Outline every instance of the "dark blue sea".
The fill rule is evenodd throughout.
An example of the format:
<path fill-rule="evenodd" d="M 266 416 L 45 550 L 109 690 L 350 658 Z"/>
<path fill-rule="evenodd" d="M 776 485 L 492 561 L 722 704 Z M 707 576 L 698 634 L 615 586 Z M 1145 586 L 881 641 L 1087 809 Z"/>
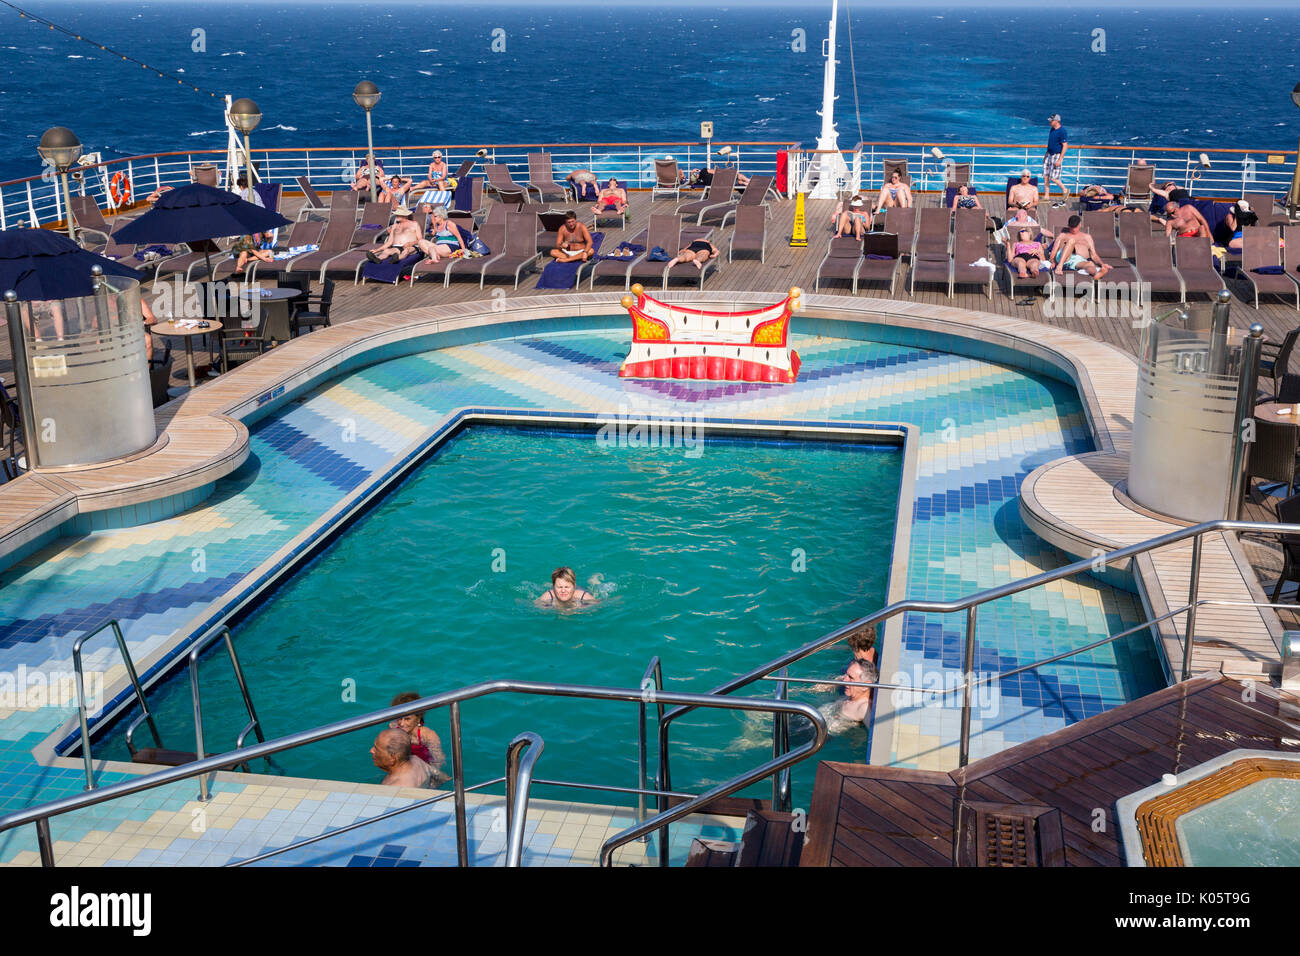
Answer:
<path fill-rule="evenodd" d="M 364 116 L 349 98 L 356 81 L 370 77 L 385 93 L 374 115 L 378 144 L 696 141 L 700 120 L 715 121 L 718 140 L 812 142 L 816 140 L 828 2 L 780 4 L 502 4 L 422 2 L 243 3 L 15 0 L 45 17 L 207 91 L 253 97 L 265 113 L 255 147 L 364 144 Z M 866 140 L 1005 143 L 1042 141 L 1049 112 L 1062 112 L 1072 143 L 1267 149 L 1294 148 L 1300 119 L 1288 96 L 1300 75 L 1300 6 L 1263 8 L 1089 7 L 1036 3 L 1014 8 L 854 3 L 840 4 L 837 120 L 842 148 Z M 220 101 L 0 8 L 0 181 L 39 173 L 35 145 L 44 128 L 65 124 L 107 158 L 148 152 L 224 146 Z M 797 29 L 806 31 L 806 53 L 791 49 Z M 196 53 L 195 30 L 202 30 L 205 49 Z"/>

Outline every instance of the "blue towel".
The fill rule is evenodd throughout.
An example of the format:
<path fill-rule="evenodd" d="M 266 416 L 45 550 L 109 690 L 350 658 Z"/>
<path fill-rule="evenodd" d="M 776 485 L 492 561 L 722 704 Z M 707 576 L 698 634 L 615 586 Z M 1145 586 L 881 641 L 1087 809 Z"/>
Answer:
<path fill-rule="evenodd" d="M 395 284 L 402 277 L 418 262 L 425 257 L 422 251 L 417 251 L 396 263 L 392 263 L 385 261 L 378 263 L 367 263 L 362 272 L 363 277 L 367 280 Z"/>
<path fill-rule="evenodd" d="M 537 289 L 571 289 L 575 287 L 577 280 L 577 274 L 580 268 L 584 263 L 580 261 L 563 262 L 553 261 L 544 268 L 536 286 Z M 593 252 L 598 253 L 603 241 L 603 232 L 592 233 Z"/>
<path fill-rule="evenodd" d="M 673 257 L 668 254 L 662 247 L 654 246 L 646 258 L 649 261 L 653 261 L 666 262 L 671 261 Z"/>
<path fill-rule="evenodd" d="M 1277 275 L 1286 274 L 1282 265 L 1268 265 L 1255 268 L 1250 271 L 1263 275 Z"/>

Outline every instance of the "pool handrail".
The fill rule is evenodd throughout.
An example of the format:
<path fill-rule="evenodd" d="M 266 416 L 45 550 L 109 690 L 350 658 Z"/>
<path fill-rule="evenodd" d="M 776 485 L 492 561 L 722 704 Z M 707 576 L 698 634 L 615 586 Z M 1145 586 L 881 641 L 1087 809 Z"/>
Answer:
<path fill-rule="evenodd" d="M 448 706 L 452 733 L 452 753 L 458 860 L 460 866 L 469 866 L 465 795 L 469 791 L 464 782 L 459 710 L 461 702 L 502 693 L 633 702 L 642 700 L 642 689 L 493 679 L 278 738 L 23 809 L 0 817 L 0 833 L 29 823 L 36 826 L 41 863 L 49 868 L 55 865 L 49 822 L 51 817 L 223 769 L 325 739 L 387 723 L 412 712 Z M 601 853 L 601 865 L 611 865 L 614 840 L 620 845 L 698 811 L 709 804 L 812 756 L 823 747 L 828 733 L 825 718 L 817 709 L 802 703 L 769 699 L 663 692 L 655 692 L 665 703 L 692 707 L 781 713 L 805 717 L 813 727 L 812 739 L 791 751 L 664 810 L 608 839 Z M 583 785 L 537 780 L 537 784 Z"/>
<path fill-rule="evenodd" d="M 507 833 L 505 866 L 513 868 L 521 866 L 527 812 L 534 767 L 543 753 L 544 743 L 539 735 L 526 731 L 516 736 L 507 747 L 505 783 L 506 787 L 506 825 Z"/>
<path fill-rule="evenodd" d="M 134 732 L 141 722 L 147 722 L 157 746 L 162 749 L 161 738 L 152 714 L 149 710 L 144 692 L 119 623 L 116 619 L 110 619 L 94 629 L 80 636 L 74 641 L 72 652 L 76 691 L 78 700 L 78 716 L 87 783 L 85 789 L 90 790 L 95 788 L 88 709 L 86 697 L 82 649 L 84 644 L 107 628 L 112 629 L 134 693 L 140 705 L 142 713 L 126 729 L 126 742 L 129 750 L 134 753 L 132 741 Z"/>

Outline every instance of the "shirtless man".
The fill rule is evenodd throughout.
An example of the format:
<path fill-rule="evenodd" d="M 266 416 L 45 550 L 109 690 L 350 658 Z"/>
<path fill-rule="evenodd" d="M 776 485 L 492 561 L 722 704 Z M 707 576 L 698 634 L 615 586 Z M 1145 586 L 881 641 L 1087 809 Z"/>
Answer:
<path fill-rule="evenodd" d="M 1065 269 L 1080 270 L 1094 278 L 1101 278 L 1113 268 L 1101 260 L 1097 254 L 1092 236 L 1081 229 L 1081 216 L 1071 215 L 1066 226 L 1053 244 L 1049 256 L 1056 264 L 1054 271 L 1056 275 L 1062 275 Z"/>
<path fill-rule="evenodd" d="M 1202 214 L 1190 203 L 1178 204 L 1176 200 L 1171 199 L 1165 208 L 1168 216 L 1165 228 L 1166 236 L 1175 235 L 1182 237 L 1209 237 L 1211 233 L 1207 222 Z"/>
<path fill-rule="evenodd" d="M 1019 183 L 1013 186 L 1010 191 L 1007 207 L 1008 211 L 1018 208 L 1035 211 L 1039 202 L 1039 195 L 1036 186 L 1031 183 L 1032 175 L 1028 169 L 1022 171 Z"/>
<path fill-rule="evenodd" d="M 562 226 L 557 231 L 556 244 L 549 254 L 559 262 L 588 261 L 593 254 L 593 240 L 587 227 L 578 220 L 576 212 L 569 211 Z"/>
<path fill-rule="evenodd" d="M 386 773 L 383 784 L 388 786 L 423 788 L 430 786 L 434 778 L 431 768 L 423 761 L 411 754 L 411 737 L 404 731 L 397 729 L 384 729 L 376 738 L 370 752 L 374 765 Z"/>
<path fill-rule="evenodd" d="M 389 230 L 386 242 L 380 248 L 366 252 L 366 258 L 373 263 L 383 261 L 398 262 L 410 255 L 417 249 L 436 261 L 437 252 L 432 243 L 424 239 L 418 225 L 414 220 L 410 209 L 401 205 L 394 212 L 396 220 Z"/>
<path fill-rule="evenodd" d="M 872 687 L 846 686 L 844 690 L 845 699 L 838 714 L 842 719 L 857 722 L 864 721 L 870 708 L 872 697 Z M 873 683 L 879 680 L 877 670 L 873 664 L 855 659 L 844 676 L 847 681 Z"/>
<path fill-rule="evenodd" d="M 576 586 L 576 575 L 572 568 L 566 567 L 557 568 L 551 575 L 553 587 L 535 601 L 538 607 L 573 607 L 595 603 L 598 599 L 589 591 Z M 599 576 L 594 575 L 592 579 L 593 587 Z"/>

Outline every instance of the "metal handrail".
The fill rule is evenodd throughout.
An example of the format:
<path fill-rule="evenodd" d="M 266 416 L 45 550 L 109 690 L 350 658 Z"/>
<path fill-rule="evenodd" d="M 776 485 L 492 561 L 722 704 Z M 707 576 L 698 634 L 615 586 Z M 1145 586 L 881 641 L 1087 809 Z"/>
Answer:
<path fill-rule="evenodd" d="M 1159 621 L 1183 613 L 1189 614 L 1184 634 L 1182 680 L 1190 678 L 1201 558 L 1201 542 L 1203 534 L 1220 531 L 1283 533 L 1300 533 L 1300 525 L 1292 524 L 1216 519 L 1155 537 L 1053 570 L 1028 577 L 950 601 L 904 600 L 862 617 L 748 672 L 719 685 L 708 692 L 710 696 L 727 695 L 836 643 L 858 630 L 885 621 L 905 612 L 938 613 L 967 612 L 965 659 L 967 675 L 973 670 L 976 609 L 984 604 L 1087 571 L 1098 571 L 1129 558 L 1193 539 L 1193 552 L 1189 578 L 1189 604 L 1138 627 L 1144 629 Z M 660 786 L 671 790 L 671 769 L 669 763 L 669 732 L 672 722 L 694 709 L 688 705 L 669 710 L 659 724 L 659 748 L 662 758 Z M 970 690 L 974 685 L 968 681 L 963 687 L 963 737 L 959 765 L 965 767 L 969 761 Z M 1022 670 L 1049 663 L 1076 651 L 1026 665 Z M 1118 635 L 1079 650 L 1087 650 L 1123 636 Z"/>
<path fill-rule="evenodd" d="M 476 684 L 289 735 L 247 747 L 6 814 L 0 818 L 0 833 L 27 824 L 35 824 L 42 865 L 55 866 L 49 819 L 62 814 L 237 765 L 311 743 L 382 724 L 413 712 L 448 706 L 451 715 L 453 768 L 459 865 L 468 866 L 468 849 L 463 768 L 459 706 L 462 702 L 501 693 L 634 702 L 640 701 L 642 690 L 506 680 L 497 680 Z M 813 707 L 795 702 L 753 698 L 661 692 L 663 702 L 693 709 L 699 707 L 794 714 L 806 718 L 815 729 L 812 739 L 780 760 L 772 760 L 611 837 L 620 845 L 694 812 L 717 798 L 724 797 L 816 753 L 825 742 L 827 731 L 824 717 Z"/>
<path fill-rule="evenodd" d="M 662 702 L 658 700 L 658 692 L 664 688 L 660 658 L 656 655 L 651 660 L 639 684 L 642 694 L 638 710 L 638 789 L 645 791 L 648 783 L 647 760 L 647 703 L 655 703 L 657 711 L 657 723 L 663 719 L 664 709 Z M 646 817 L 646 793 L 639 793 L 637 801 L 637 821 L 641 823 Z M 656 803 L 656 810 L 662 810 L 666 807 L 661 797 Z M 662 765 L 661 759 L 657 764 L 656 771 L 658 780 L 658 766 Z"/>
<path fill-rule="evenodd" d="M 202 651 L 218 637 L 224 638 L 238 686 L 250 721 L 237 735 L 236 750 L 242 749 L 247 735 L 252 729 L 261 743 L 265 740 L 237 654 L 229 627 L 223 625 L 199 638 L 192 644 L 188 654 L 193 711 L 195 724 L 196 759 L 202 760 L 205 755 L 201 700 L 198 670 L 198 660 Z M 200 777 L 200 800 L 206 802 L 209 798 L 207 777 Z M 246 762 L 243 767 L 248 770 Z"/>
<path fill-rule="evenodd" d="M 112 618 L 92 631 L 77 638 L 73 645 L 72 654 L 78 699 L 78 710 L 83 757 L 87 782 L 85 790 L 95 790 L 93 762 L 84 685 L 84 673 L 82 661 L 82 647 L 89 640 L 107 628 L 112 628 L 132 686 L 142 711 L 141 715 L 127 727 L 126 742 L 131 754 L 135 753 L 132 741 L 134 731 L 142 721 L 147 721 L 157 746 L 162 747 L 159 731 L 148 708 L 144 693 L 118 621 Z"/>
<path fill-rule="evenodd" d="M 506 809 L 507 845 L 505 866 L 510 868 L 519 867 L 521 862 L 530 787 L 534 768 L 544 749 L 544 740 L 533 732 L 523 732 L 514 738 L 508 746 L 506 762 Z"/>

